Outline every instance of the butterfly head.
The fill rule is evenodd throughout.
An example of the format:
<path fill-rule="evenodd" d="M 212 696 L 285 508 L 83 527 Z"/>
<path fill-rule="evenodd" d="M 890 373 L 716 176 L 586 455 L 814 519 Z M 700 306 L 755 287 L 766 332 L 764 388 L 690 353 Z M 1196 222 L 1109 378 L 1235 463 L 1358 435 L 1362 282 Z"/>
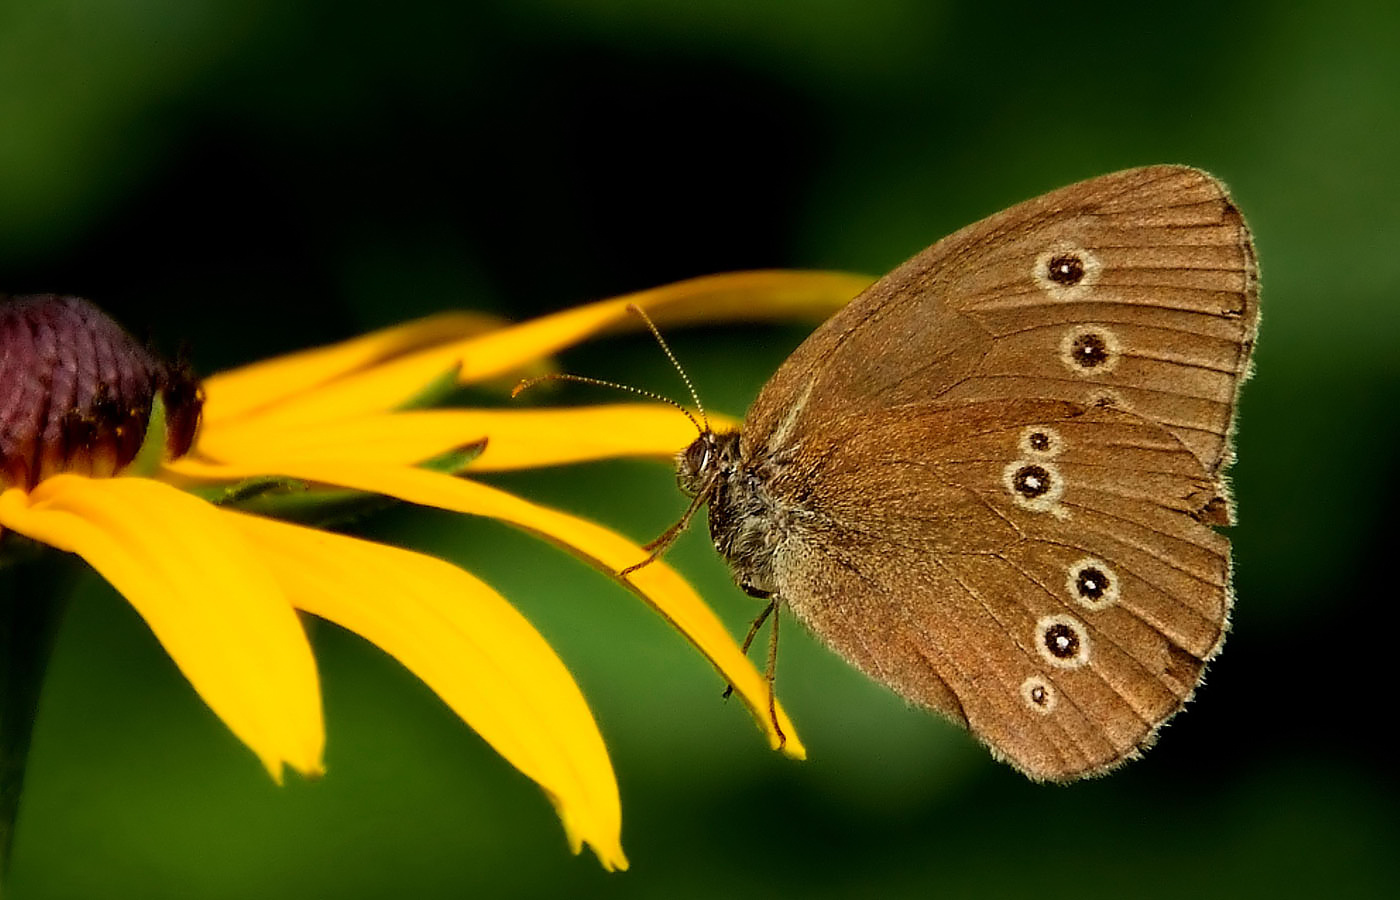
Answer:
<path fill-rule="evenodd" d="M 687 496 L 696 497 L 709 492 L 716 480 L 734 468 L 738 454 L 739 432 L 735 431 L 719 433 L 706 429 L 689 445 L 677 455 L 677 482 L 679 487 Z"/>

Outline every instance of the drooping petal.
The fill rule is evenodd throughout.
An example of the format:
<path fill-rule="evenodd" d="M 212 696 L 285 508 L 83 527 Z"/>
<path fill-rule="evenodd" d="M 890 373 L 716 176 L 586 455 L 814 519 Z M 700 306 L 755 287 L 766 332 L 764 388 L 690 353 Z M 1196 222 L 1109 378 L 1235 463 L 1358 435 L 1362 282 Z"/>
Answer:
<path fill-rule="evenodd" d="M 275 779 L 280 781 L 283 763 L 311 777 L 321 772 L 324 735 L 318 681 L 310 647 L 293 608 L 259 556 L 219 509 L 160 482 L 137 478 L 94 479 L 59 474 L 40 483 L 29 496 L 15 488 L 0 495 L 0 526 L 83 558 L 131 603 L 205 702 L 259 757 Z"/>
<path fill-rule="evenodd" d="M 517 370 L 529 362 L 603 332 L 643 326 L 627 307 L 634 305 L 644 308 L 657 324 L 825 318 L 852 298 L 871 281 L 867 277 L 834 272 L 760 271 L 707 276 L 578 307 L 477 336 L 416 351 L 259 410 L 258 418 L 268 424 L 310 423 L 399 408 L 419 396 L 424 386 L 455 369 L 463 383 L 475 383 Z"/>
<path fill-rule="evenodd" d="M 256 547 L 297 607 L 360 634 L 408 667 L 505 758 L 544 788 L 557 808 L 575 853 L 584 841 L 591 845 L 606 868 L 627 868 L 620 841 L 621 813 L 616 783 L 604 743 L 582 695 L 565 666 L 525 618 L 482 581 L 441 560 L 400 549 L 251 516 L 228 513 L 230 521 Z"/>
<path fill-rule="evenodd" d="M 326 461 L 285 460 L 278 463 L 245 462 L 238 465 L 193 463 L 193 473 L 200 477 L 234 480 L 265 475 L 279 475 L 395 497 L 412 503 L 499 519 L 548 539 L 611 575 L 647 557 L 645 549 L 600 525 L 532 503 L 479 483 L 425 470 L 406 467 Z M 777 705 L 781 736 L 769 717 L 767 684 L 747 659 L 717 617 L 685 581 L 660 560 L 631 574 L 625 583 L 691 641 L 733 687 L 769 737 L 770 745 L 796 758 L 805 758 L 805 751 L 781 705 Z"/>
<path fill-rule="evenodd" d="M 416 464 L 442 455 L 482 438 L 488 439 L 485 449 L 472 463 L 472 471 L 496 471 L 573 463 L 625 456 L 669 457 L 696 438 L 696 427 L 677 410 L 660 404 L 622 404 L 564 408 L 505 410 L 487 409 L 439 410 L 373 414 L 297 428 L 293 425 L 269 427 L 253 423 L 206 429 L 198 451 L 205 458 L 231 463 L 263 459 L 338 459 L 350 462 Z M 711 416 L 711 425 L 725 427 L 734 423 L 725 417 Z M 171 464 L 172 471 L 182 471 L 180 459 Z"/>
<path fill-rule="evenodd" d="M 374 332 L 344 342 L 264 360 L 212 376 L 205 381 L 206 398 L 204 416 L 206 424 L 222 422 L 283 399 L 298 395 L 342 376 L 421 349 L 459 340 L 504 325 L 506 320 L 489 314 L 470 312 L 448 312 Z"/>

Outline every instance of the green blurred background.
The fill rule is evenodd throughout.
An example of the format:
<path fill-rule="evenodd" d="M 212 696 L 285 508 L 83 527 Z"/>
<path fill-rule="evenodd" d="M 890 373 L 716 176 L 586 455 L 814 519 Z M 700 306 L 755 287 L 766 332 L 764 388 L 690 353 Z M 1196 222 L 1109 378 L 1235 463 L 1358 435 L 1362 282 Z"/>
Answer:
<path fill-rule="evenodd" d="M 1034 786 L 991 760 L 964 735 L 868 684 L 794 628 L 786 631 L 780 684 L 811 753 L 804 764 L 773 755 L 706 663 L 632 596 L 559 553 L 491 523 L 403 508 L 362 523 L 357 532 L 441 554 L 480 574 L 518 604 L 559 650 L 590 698 L 619 774 L 631 872 L 605 875 L 590 856 L 571 857 L 546 799 L 377 649 L 329 626 L 316 631 L 329 730 L 327 778 L 278 788 L 193 694 L 131 609 L 91 577 L 62 630 L 38 724 L 10 884 L 15 898 L 610 896 L 1035 896 L 1039 897 L 1396 896 L 1400 821 L 1392 739 L 1382 730 L 1395 719 L 1394 414 L 1400 379 L 1400 19 L 1380 3 L 995 4 L 870 0 L 757 3 L 740 0 L 522 0 L 500 4 L 318 3 L 265 0 L 73 0 L 0 5 L 0 290 L 83 293 L 170 348 L 185 340 L 204 372 L 438 310 L 470 306 L 520 317 L 687 276 L 752 266 L 885 270 L 943 234 L 1006 205 L 1083 177 L 1154 161 L 1201 165 L 1227 180 L 1255 230 L 1265 275 L 1258 375 L 1245 391 L 1239 445 L 1238 607 L 1230 643 L 1195 703 L 1145 759 L 1107 778 L 1069 788 Z M 528 497 L 598 519 L 645 541 L 683 507 L 665 466 L 618 462 L 493 480 Z M 800 327 L 677 331 L 673 343 L 711 405 L 738 415 L 802 333 Z M 569 369 L 678 393 L 674 375 L 649 341 L 627 337 L 565 354 Z M 738 633 L 758 607 L 736 590 L 698 529 L 671 556 Z M 558 401 L 615 399 L 561 390 Z"/>

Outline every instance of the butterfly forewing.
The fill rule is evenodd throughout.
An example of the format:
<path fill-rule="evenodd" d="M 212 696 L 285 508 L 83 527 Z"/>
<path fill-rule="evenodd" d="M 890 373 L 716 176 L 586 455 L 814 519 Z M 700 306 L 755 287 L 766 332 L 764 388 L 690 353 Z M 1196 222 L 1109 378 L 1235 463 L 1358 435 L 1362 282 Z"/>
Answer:
<path fill-rule="evenodd" d="M 996 753 L 1035 778 L 1066 779 L 1105 770 L 1136 753 L 1189 697 L 1224 635 L 1230 603 L 1228 542 L 1209 526 L 1229 521 L 1229 504 L 1219 473 L 1227 463 L 1238 387 L 1248 370 L 1257 322 L 1257 276 L 1249 233 L 1219 182 L 1193 169 L 1163 166 L 1117 173 L 1056 191 L 963 229 L 923 252 L 878 282 L 815 332 L 766 384 L 744 424 L 740 472 L 761 486 L 766 571 L 775 572 L 777 595 L 839 653 L 907 698 L 965 724 Z M 738 574 L 751 561 L 730 559 Z"/>
<path fill-rule="evenodd" d="M 972 243 L 989 247 L 978 265 L 962 267 L 944 297 L 951 308 L 979 322 L 995 339 L 993 351 L 978 366 L 976 375 L 946 393 L 947 399 L 1024 395 L 1028 389 L 1050 396 L 1129 409 L 1166 427 L 1189 447 L 1212 474 L 1224 464 L 1239 384 L 1247 369 L 1257 325 L 1257 273 L 1249 231 L 1221 185 L 1205 173 L 1179 167 L 1158 167 L 1121 173 L 1062 190 L 1003 213 L 970 230 Z M 1006 241 L 988 240 L 983 231 L 1017 235 Z"/>
<path fill-rule="evenodd" d="M 822 422 L 851 411 L 935 399 L 1050 397 L 1130 410 L 1164 426 L 1183 441 L 1213 475 L 1224 465 L 1239 384 L 1247 369 L 1258 321 L 1257 274 L 1250 234 L 1223 187 L 1207 174 L 1184 167 L 1160 166 L 1117 173 L 1065 188 L 1019 205 L 945 238 L 879 281 L 816 332 L 776 373 L 751 411 L 746 426 L 756 447 L 791 413 L 794 399 L 805 395 L 801 420 Z"/>

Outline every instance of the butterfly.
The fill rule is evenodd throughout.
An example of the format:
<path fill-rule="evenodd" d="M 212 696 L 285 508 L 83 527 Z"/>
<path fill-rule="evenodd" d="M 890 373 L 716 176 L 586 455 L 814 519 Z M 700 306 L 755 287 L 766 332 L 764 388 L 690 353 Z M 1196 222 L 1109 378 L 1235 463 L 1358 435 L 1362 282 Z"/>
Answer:
<path fill-rule="evenodd" d="M 1233 523 L 1233 509 L 1226 481 L 1239 387 L 1248 376 L 1258 322 L 1258 273 L 1251 235 L 1223 184 L 1204 172 L 1182 166 L 1152 166 L 1092 178 L 1020 204 L 945 237 L 874 284 L 814 332 L 768 380 L 737 432 L 704 431 L 678 458 L 678 483 L 707 509 L 711 537 L 742 590 L 769 601 L 763 617 L 784 606 L 850 664 L 910 701 L 966 727 L 997 756 L 1035 780 L 1065 781 L 1101 773 L 1140 754 L 1193 693 L 1225 637 L 1232 600 L 1230 546 L 1215 527 Z"/>

